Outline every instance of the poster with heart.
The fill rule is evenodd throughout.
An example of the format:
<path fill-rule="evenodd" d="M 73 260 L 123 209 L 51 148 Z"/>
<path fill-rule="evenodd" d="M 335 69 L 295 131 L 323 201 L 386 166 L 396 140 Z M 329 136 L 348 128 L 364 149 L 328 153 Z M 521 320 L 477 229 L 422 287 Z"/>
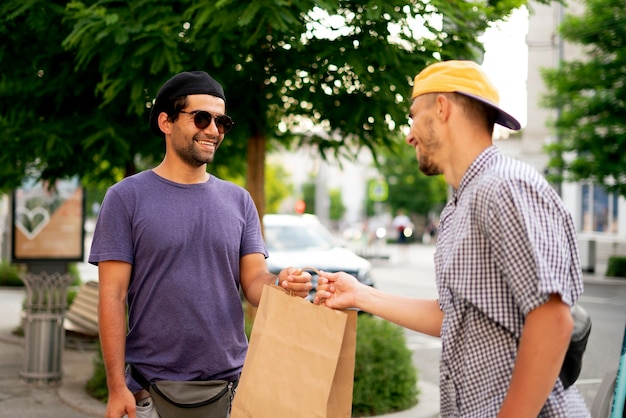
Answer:
<path fill-rule="evenodd" d="M 13 193 L 13 261 L 18 262 L 49 260 L 82 261 L 84 254 L 84 193 L 77 178 L 67 180 L 60 180 L 51 185 L 47 183 L 31 181 L 25 183 Z"/>

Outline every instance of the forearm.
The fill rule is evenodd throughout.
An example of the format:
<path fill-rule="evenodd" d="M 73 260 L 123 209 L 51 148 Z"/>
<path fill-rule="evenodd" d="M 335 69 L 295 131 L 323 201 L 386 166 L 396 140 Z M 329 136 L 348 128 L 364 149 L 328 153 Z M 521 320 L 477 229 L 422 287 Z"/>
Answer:
<path fill-rule="evenodd" d="M 268 272 L 261 275 L 258 279 L 250 281 L 250 284 L 245 288 L 244 292 L 246 299 L 252 306 L 257 307 L 260 301 L 261 296 L 263 291 L 263 287 L 267 284 L 275 284 L 278 276 L 274 274 Z"/>
<path fill-rule="evenodd" d="M 571 336 L 573 322 L 568 306 L 561 302 L 559 296 L 553 296 L 548 302 L 531 312 L 526 319 L 519 345 L 511 382 L 500 412 L 499 417 L 536 417 L 540 412 L 548 397 L 553 389 L 558 377 Z"/>
<path fill-rule="evenodd" d="M 107 379 L 107 384 L 110 392 L 126 389 L 125 374 L 125 350 L 126 328 L 126 311 L 124 301 L 102 295 L 100 296 L 99 317 L 100 340 Z"/>
<path fill-rule="evenodd" d="M 403 327 L 429 335 L 439 337 L 441 332 L 441 327 L 443 319 L 443 313 L 440 308 L 437 300 L 415 299 L 402 296 L 388 294 L 368 286 L 363 286 L 355 296 L 355 301 L 356 307 L 364 311 L 380 317 Z"/>

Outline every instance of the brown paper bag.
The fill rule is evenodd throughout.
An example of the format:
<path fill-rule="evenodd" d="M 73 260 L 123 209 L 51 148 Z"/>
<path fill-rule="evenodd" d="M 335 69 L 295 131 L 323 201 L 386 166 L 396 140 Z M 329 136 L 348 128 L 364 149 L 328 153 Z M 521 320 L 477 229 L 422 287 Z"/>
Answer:
<path fill-rule="evenodd" d="M 232 407 L 231 418 L 289 418 L 293 417 L 346 418 L 351 417 L 356 339 L 356 311 L 339 311 L 316 305 L 304 299 L 286 294 L 284 290 L 274 285 L 265 285 L 251 334 L 248 351 Z"/>

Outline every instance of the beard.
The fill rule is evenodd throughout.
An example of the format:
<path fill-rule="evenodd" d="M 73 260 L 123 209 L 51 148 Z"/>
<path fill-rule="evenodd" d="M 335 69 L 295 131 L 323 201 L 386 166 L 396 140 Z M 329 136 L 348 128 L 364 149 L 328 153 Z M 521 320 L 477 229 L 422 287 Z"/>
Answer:
<path fill-rule="evenodd" d="M 188 144 L 179 146 L 174 146 L 173 149 L 180 159 L 188 165 L 192 167 L 198 167 L 213 162 L 215 153 L 221 142 L 219 139 L 214 138 L 201 134 L 196 134 Z M 198 148 L 196 144 L 197 144 L 199 140 L 215 140 L 215 148 L 210 151 L 203 151 Z"/>
<path fill-rule="evenodd" d="M 425 121 L 425 127 L 427 132 L 426 136 L 420 138 L 419 148 L 419 155 L 417 155 L 418 166 L 420 171 L 427 176 L 439 175 L 443 172 L 440 166 L 434 161 L 433 154 L 441 148 L 441 141 L 435 133 L 433 127 L 433 122 L 432 118 Z"/>

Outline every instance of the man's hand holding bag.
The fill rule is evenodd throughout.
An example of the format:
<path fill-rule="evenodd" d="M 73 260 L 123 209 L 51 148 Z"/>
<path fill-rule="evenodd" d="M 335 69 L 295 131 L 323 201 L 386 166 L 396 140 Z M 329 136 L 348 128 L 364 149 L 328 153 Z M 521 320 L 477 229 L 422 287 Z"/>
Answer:
<path fill-rule="evenodd" d="M 332 418 L 347 418 L 351 417 L 356 339 L 356 311 L 338 311 L 315 305 L 304 299 L 290 296 L 277 286 L 265 285 L 251 334 L 249 349 L 234 400 L 231 414 L 231 418 L 266 418 L 310 416 Z"/>

